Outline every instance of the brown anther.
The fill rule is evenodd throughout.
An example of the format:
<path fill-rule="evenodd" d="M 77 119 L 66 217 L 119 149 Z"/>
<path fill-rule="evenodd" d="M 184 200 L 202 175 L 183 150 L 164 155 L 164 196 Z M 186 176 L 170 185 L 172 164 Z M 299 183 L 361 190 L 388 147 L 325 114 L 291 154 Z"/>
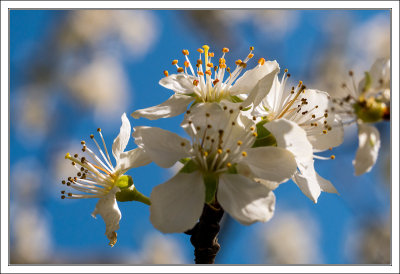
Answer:
<path fill-rule="evenodd" d="M 81 141 L 81 145 L 85 145 L 85 141 Z"/>
<path fill-rule="evenodd" d="M 216 85 L 219 81 L 219 79 L 215 79 L 213 82 L 213 85 Z"/>
<path fill-rule="evenodd" d="M 254 115 L 252 118 L 255 122 L 256 118 Z"/>
<path fill-rule="evenodd" d="M 211 139 L 211 142 L 214 143 L 216 141 L 213 139 Z"/>
<path fill-rule="evenodd" d="M 246 157 L 247 156 L 247 152 L 244 151 L 241 153 L 243 157 Z"/>
<path fill-rule="evenodd" d="M 87 151 L 86 150 L 86 146 L 83 146 L 82 149 L 83 152 Z"/>
<path fill-rule="evenodd" d="M 72 184 L 69 182 L 67 182 L 66 185 L 69 186 Z"/>
<path fill-rule="evenodd" d="M 202 60 L 200 59 L 198 59 L 197 62 L 197 64 L 201 65 L 202 64 Z"/>
<path fill-rule="evenodd" d="M 80 172 L 78 172 L 77 175 L 79 177 L 83 174 Z"/>
<path fill-rule="evenodd" d="M 63 190 L 62 189 L 61 194 L 65 194 L 65 191 Z"/>
<path fill-rule="evenodd" d="M 178 73 L 180 73 L 184 72 L 184 69 L 181 67 L 180 66 L 177 70 Z"/>
<path fill-rule="evenodd" d="M 238 142 L 237 140 L 237 145 L 240 146 L 244 143 L 243 142 L 239 140 Z"/>
<path fill-rule="evenodd" d="M 71 197 L 72 195 L 72 193 L 68 193 L 68 196 Z"/>
<path fill-rule="evenodd" d="M 255 129 L 255 127 L 253 126 L 249 128 L 251 129 L 249 130 L 254 131 Z"/>
<path fill-rule="evenodd" d="M 290 72 L 289 74 L 288 72 L 287 77 L 290 78 L 291 76 Z"/>
<path fill-rule="evenodd" d="M 71 162 L 71 163 L 74 167 L 76 164 L 75 162 Z"/>
<path fill-rule="evenodd" d="M 200 126 L 197 126 L 196 129 L 197 130 L 199 131 L 201 129 Z"/>
<path fill-rule="evenodd" d="M 247 67 L 247 63 L 244 63 L 244 62 L 239 65 L 239 66 L 243 68 L 246 68 Z"/>
<path fill-rule="evenodd" d="M 255 137 L 257 137 L 258 136 L 257 132 L 254 132 L 251 134 Z"/>
<path fill-rule="evenodd" d="M 186 145 L 185 144 L 184 142 L 181 142 L 181 145 L 182 147 Z"/>
<path fill-rule="evenodd" d="M 178 62 L 178 60 L 173 60 L 172 63 L 172 65 L 176 65 Z"/>
<path fill-rule="evenodd" d="M 198 75 L 201 76 L 203 76 L 205 74 L 203 73 L 204 72 L 198 71 Z"/>
<path fill-rule="evenodd" d="M 227 106 L 224 106 L 223 109 L 226 110 L 227 108 Z"/>
<path fill-rule="evenodd" d="M 84 157 L 83 158 L 82 156 L 81 161 L 83 164 L 86 160 L 86 158 Z"/>
<path fill-rule="evenodd" d="M 64 180 L 60 183 L 65 184 L 66 184 L 66 181 Z"/>
<path fill-rule="evenodd" d="M 324 116 L 325 118 L 328 117 L 328 113 L 325 113 Z"/>
<path fill-rule="evenodd" d="M 219 135 L 223 135 L 224 131 L 221 129 L 218 131 Z"/>
<path fill-rule="evenodd" d="M 252 45 L 250 48 L 250 51 L 253 51 L 254 49 L 254 47 Z"/>
<path fill-rule="evenodd" d="M 352 70 L 349 71 L 349 76 L 353 76 L 353 74 L 354 74 Z"/>
<path fill-rule="evenodd" d="M 208 124 L 207 127 L 208 129 L 212 128 L 212 125 Z"/>
<path fill-rule="evenodd" d="M 166 78 L 167 76 L 168 78 L 169 74 L 167 70 L 165 70 L 163 71 L 163 72 Z"/>
<path fill-rule="evenodd" d="M 97 128 L 97 132 L 101 132 L 101 128 Z"/>
<path fill-rule="evenodd" d="M 183 50 L 182 51 L 183 55 L 189 55 L 189 51 L 185 49 Z"/>
<path fill-rule="evenodd" d="M 74 158 L 77 158 L 78 156 L 78 154 L 74 154 Z"/>
<path fill-rule="evenodd" d="M 213 63 L 208 63 L 207 66 L 208 67 L 212 68 L 214 66 Z"/>
<path fill-rule="evenodd" d="M 65 199 L 65 195 L 63 195 L 62 194 L 61 199 Z"/>
<path fill-rule="evenodd" d="M 199 82 L 198 80 L 193 80 L 193 85 L 196 86 L 200 83 Z"/>
<path fill-rule="evenodd" d="M 212 75 L 212 72 L 209 70 L 208 70 L 204 73 L 210 76 Z"/>
<path fill-rule="evenodd" d="M 207 117 L 210 117 L 210 113 L 205 113 L 206 118 Z"/>
<path fill-rule="evenodd" d="M 328 126 L 328 131 L 331 131 L 332 129 L 332 127 L 330 126 Z"/>
<path fill-rule="evenodd" d="M 93 139 L 94 137 L 93 133 L 92 135 L 91 133 L 90 138 Z"/>
<path fill-rule="evenodd" d="M 231 126 L 233 126 L 237 125 L 236 124 L 233 120 L 231 124 L 233 125 Z"/>
<path fill-rule="evenodd" d="M 302 111 L 302 115 L 304 115 L 308 113 L 308 111 L 304 111 L 303 113 Z"/>
<path fill-rule="evenodd" d="M 228 67 L 226 68 L 227 72 L 231 72 L 229 71 L 231 70 L 230 67 Z"/>
<path fill-rule="evenodd" d="M 82 173 L 85 169 L 83 168 L 85 167 L 81 167 L 80 171 L 81 169 Z"/>
<path fill-rule="evenodd" d="M 234 112 L 233 109 L 230 109 L 229 112 L 231 114 Z"/>
<path fill-rule="evenodd" d="M 323 130 L 323 134 L 327 134 L 327 130 Z"/>
<path fill-rule="evenodd" d="M 243 110 L 243 106 L 239 106 L 239 110 Z"/>

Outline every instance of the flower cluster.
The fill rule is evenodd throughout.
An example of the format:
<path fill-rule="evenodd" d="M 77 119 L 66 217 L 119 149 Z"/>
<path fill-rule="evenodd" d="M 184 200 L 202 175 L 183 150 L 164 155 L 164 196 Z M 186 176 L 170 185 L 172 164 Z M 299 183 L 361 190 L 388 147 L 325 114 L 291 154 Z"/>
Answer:
<path fill-rule="evenodd" d="M 185 60 L 181 67 L 176 59 L 171 64 L 177 67 L 177 74 L 171 74 L 164 70 L 165 77 L 160 80 L 160 85 L 175 92 L 168 100 L 156 106 L 138 110 L 131 114 L 135 118 L 159 119 L 185 114 L 181 125 L 189 138 L 184 138 L 172 132 L 159 128 L 144 126 L 134 127 L 133 137 L 138 148 L 124 153 L 131 132 L 130 123 L 124 113 L 120 133 L 114 141 L 112 150 L 117 166 L 112 165 L 100 128 L 98 131 L 104 147 L 104 152 L 92 134 L 91 136 L 102 157 L 97 156 L 82 140 L 83 150 L 91 158 L 65 155 L 78 170 L 76 177 L 70 177 L 62 183 L 85 194 L 62 193 L 62 198 L 100 198 L 93 215 L 100 214 L 106 223 L 106 233 L 111 245 L 115 245 L 121 214 L 116 201 L 140 201 L 150 205 L 150 219 L 154 227 L 165 233 L 184 232 L 193 228 L 201 216 L 204 204 L 221 207 L 240 223 L 247 225 L 260 221 L 265 223 L 274 215 L 275 197 L 273 191 L 281 184 L 291 179 L 307 197 L 316 203 L 321 192 L 338 193 L 332 183 L 318 174 L 314 166 L 314 160 L 331 160 L 336 156 L 324 157 L 318 153 L 332 149 L 342 143 L 344 134 L 343 125 L 354 122 L 358 123 L 360 146 L 356 154 L 355 167 L 357 175 L 369 171 L 376 160 L 380 142 L 378 130 L 367 124 L 389 118 L 390 84 L 390 63 L 386 60 L 378 60 L 356 87 L 353 77 L 353 88 L 342 86 L 349 92 L 343 98 L 331 98 L 327 92 L 307 88 L 301 80 L 293 86 L 289 85 L 290 75 L 286 69 L 279 80 L 280 67 L 277 62 L 260 58 L 254 68 L 247 70 L 248 63 L 254 56 L 252 46 L 245 60 L 236 60 L 234 69 L 228 67 L 225 58 L 230 49 L 224 47 L 217 65 L 213 63 L 214 54 L 207 45 L 198 49 L 199 57 L 195 63 L 190 62 L 188 50 L 182 50 Z M 182 166 L 175 176 L 154 188 L 149 200 L 136 189 L 130 176 L 124 174 L 130 169 L 151 163 L 167 169 L 180 162 Z"/>

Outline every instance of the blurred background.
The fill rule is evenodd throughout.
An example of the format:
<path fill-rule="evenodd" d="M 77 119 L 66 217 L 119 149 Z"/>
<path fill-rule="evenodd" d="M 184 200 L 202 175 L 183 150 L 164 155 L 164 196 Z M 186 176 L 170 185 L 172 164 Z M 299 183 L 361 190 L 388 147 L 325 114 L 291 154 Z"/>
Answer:
<path fill-rule="evenodd" d="M 61 180 L 76 173 L 69 162 L 64 159 L 65 152 L 80 152 L 80 140 L 87 140 L 100 126 L 109 148 L 119 131 L 121 114 L 161 103 L 172 94 L 157 84 L 165 70 L 176 71 L 171 65 L 171 59 L 183 60 L 182 48 L 192 52 L 207 43 L 218 57 L 223 46 L 231 49 L 226 58 L 228 65 L 247 55 L 250 46 L 255 46 L 255 60 L 248 67 L 254 66 L 259 57 L 278 61 L 282 69 L 287 68 L 295 81 L 301 80 L 309 87 L 326 91 L 333 94 L 339 90 L 342 83 L 349 81 L 348 70 L 353 69 L 357 82 L 377 57 L 390 57 L 390 12 L 383 10 L 313 10 L 188 10 L 184 11 L 118 10 L 10 10 L 10 247 L 12 264 L 68 264 L 73 263 L 176 264 L 193 263 L 193 249 L 187 235 L 181 234 L 164 235 L 153 228 L 149 220 L 149 207 L 139 203 L 118 203 L 122 213 L 117 245 L 110 249 L 105 234 L 105 227 L 101 218 L 95 219 L 90 216 L 97 201 L 93 199 L 60 200 Z M 346 127 L 345 142 L 333 151 L 337 158 L 332 161 L 316 161 L 316 168 L 322 176 L 332 181 L 341 195 L 323 193 L 316 205 L 304 196 L 293 182 L 287 182 L 275 191 L 277 199 L 275 217 L 269 222 L 245 227 L 228 217 L 224 216 L 219 240 L 222 247 L 215 263 L 228 264 L 389 264 L 391 259 L 390 126 L 386 121 L 376 125 L 381 133 L 382 145 L 377 163 L 370 173 L 355 178 L 352 163 L 358 144 L 357 132 L 354 126 Z M 136 187 L 144 194 L 149 195 L 153 187 L 167 180 L 174 172 L 151 164 L 130 171 Z M 156 126 L 185 135 L 179 125 L 183 116 L 155 121 L 130 119 L 132 126 L 145 125 Z M 131 139 L 128 149 L 136 147 Z"/>

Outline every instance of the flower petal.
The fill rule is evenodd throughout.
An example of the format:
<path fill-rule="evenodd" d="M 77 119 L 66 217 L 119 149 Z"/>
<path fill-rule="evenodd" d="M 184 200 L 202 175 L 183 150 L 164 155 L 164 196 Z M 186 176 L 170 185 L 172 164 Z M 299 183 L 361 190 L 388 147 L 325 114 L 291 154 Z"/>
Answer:
<path fill-rule="evenodd" d="M 294 157 L 292 153 L 285 149 L 276 147 L 259 147 L 255 148 L 251 148 L 246 150 L 248 156 L 243 158 L 242 162 L 247 164 L 256 177 L 270 181 L 279 182 L 283 182 L 291 178 L 296 170 L 297 165 Z"/>
<path fill-rule="evenodd" d="M 172 75 L 162 78 L 159 82 L 160 85 L 168 89 L 170 89 L 179 94 L 186 94 L 186 95 L 194 93 L 193 89 L 196 87 L 193 84 L 193 80 L 197 79 L 195 77 L 183 74 L 172 74 Z"/>
<path fill-rule="evenodd" d="M 124 173 L 129 169 L 138 167 L 146 165 L 152 162 L 149 156 L 145 151 L 145 150 L 141 148 L 137 148 L 126 152 L 121 152 L 119 162 L 116 168 L 117 170 L 121 170 L 123 174 Z"/>
<path fill-rule="evenodd" d="M 308 140 L 309 140 L 313 147 L 314 152 L 317 152 L 324 151 L 330 148 L 338 146 L 343 143 L 344 137 L 344 130 L 342 122 L 338 115 L 335 115 L 335 118 L 329 121 L 328 119 L 328 123 L 332 129 L 328 131 L 327 130 L 327 134 L 322 134 L 324 133 L 320 132 L 317 134 L 308 135 Z"/>
<path fill-rule="evenodd" d="M 265 222 L 272 218 L 275 208 L 275 196 L 272 191 L 262 184 L 256 182 L 244 176 L 237 174 L 224 174 L 220 177 L 217 195 L 217 199 L 225 211 L 226 211 L 234 218 L 242 224 L 249 225 L 258 221 Z"/>
<path fill-rule="evenodd" d="M 121 213 L 118 207 L 118 205 L 115 197 L 116 193 L 120 191 L 119 187 L 115 187 L 110 190 L 108 194 L 101 198 L 99 200 L 94 211 L 93 210 L 92 215 L 95 219 L 98 214 L 103 218 L 106 225 L 106 230 L 105 234 L 110 241 L 109 245 L 114 246 L 117 240 L 117 235 L 115 231 L 119 229 L 119 222 L 121 218 Z"/>
<path fill-rule="evenodd" d="M 278 119 L 265 124 L 264 127 L 273 134 L 277 142 L 278 147 L 284 148 L 292 152 L 298 165 L 303 164 L 301 165 L 305 166 L 309 165 L 313 160 L 313 150 L 311 145 L 307 138 L 306 132 L 299 126 L 295 122 L 289 121 L 285 119 Z"/>
<path fill-rule="evenodd" d="M 192 228 L 193 228 L 202 213 L 205 197 L 205 188 L 202 175 L 198 172 L 191 173 L 179 173 L 165 183 L 162 184 L 155 187 L 152 192 L 150 198 L 151 202 L 150 211 L 150 219 L 154 227 L 165 233 L 183 232 Z"/>
<path fill-rule="evenodd" d="M 254 68 L 245 72 L 239 79 L 237 79 L 235 83 L 230 90 L 230 95 L 248 94 L 252 91 L 259 81 L 272 72 L 276 75 L 279 71 L 279 64 L 275 61 L 268 61 L 263 64 L 265 65 L 258 65 Z"/>
<path fill-rule="evenodd" d="M 143 109 L 137 110 L 130 115 L 136 119 L 143 117 L 152 120 L 177 116 L 185 111 L 190 103 L 194 98 L 186 95 L 174 94 L 166 101 L 159 105 Z"/>
<path fill-rule="evenodd" d="M 133 136 L 137 145 L 145 150 L 150 159 L 160 166 L 166 168 L 170 167 L 174 164 L 179 160 L 189 155 L 190 143 L 187 139 L 183 138 L 176 134 L 169 131 L 158 128 L 152 127 L 135 127 L 134 130 Z"/>
<path fill-rule="evenodd" d="M 124 150 L 128 144 L 131 132 L 131 128 L 130 123 L 125 113 L 121 116 L 122 124 L 120 128 L 120 132 L 116 138 L 114 140 L 112 147 L 112 152 L 117 162 L 117 166 L 120 156 L 120 155 Z"/>
<path fill-rule="evenodd" d="M 312 175 L 306 172 L 303 174 L 299 172 L 296 172 L 292 179 L 296 183 L 303 193 L 315 203 L 317 203 L 318 197 L 320 196 L 321 190 L 321 189 L 317 181 L 312 179 Z"/>
<path fill-rule="evenodd" d="M 358 125 L 359 147 L 357 151 L 355 160 L 353 162 L 355 169 L 355 174 L 358 176 L 370 171 L 377 159 L 380 146 L 380 136 L 379 132 L 375 127 L 362 123 Z"/>

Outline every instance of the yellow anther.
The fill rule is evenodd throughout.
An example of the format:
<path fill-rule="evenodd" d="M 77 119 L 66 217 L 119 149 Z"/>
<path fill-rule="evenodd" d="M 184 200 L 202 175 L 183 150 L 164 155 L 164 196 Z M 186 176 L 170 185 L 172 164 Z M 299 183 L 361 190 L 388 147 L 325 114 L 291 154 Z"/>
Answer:
<path fill-rule="evenodd" d="M 246 157 L 247 156 L 247 152 L 244 151 L 241 153 L 243 157 Z"/>
<path fill-rule="evenodd" d="M 252 53 L 248 55 L 249 60 L 250 59 L 254 57 L 254 53 L 253 55 Z"/>
<path fill-rule="evenodd" d="M 180 73 L 184 72 L 184 69 L 181 67 L 180 66 L 177 70 L 178 73 Z"/>
<path fill-rule="evenodd" d="M 204 73 L 210 76 L 212 75 L 212 72 L 209 70 L 208 70 Z"/>
<path fill-rule="evenodd" d="M 182 51 L 183 55 L 189 55 L 189 51 L 185 49 L 183 50 Z"/>
<path fill-rule="evenodd" d="M 85 145 L 85 141 L 81 141 L 81 145 Z"/>
<path fill-rule="evenodd" d="M 204 153 L 205 158 L 206 157 L 208 156 L 208 152 L 206 150 Z"/>
<path fill-rule="evenodd" d="M 172 65 L 176 65 L 178 62 L 178 60 L 173 60 L 172 63 Z"/>
<path fill-rule="evenodd" d="M 71 158 L 70 153 L 66 153 L 65 158 L 66 159 L 67 159 Z"/>
<path fill-rule="evenodd" d="M 331 159 L 335 159 L 335 155 L 331 155 L 330 157 Z"/>
<path fill-rule="evenodd" d="M 220 64 L 219 67 L 222 68 L 226 68 L 227 67 L 226 64 Z"/>
<path fill-rule="evenodd" d="M 288 71 L 288 69 L 285 69 L 284 72 L 287 73 Z"/>
<path fill-rule="evenodd" d="M 228 168 L 232 167 L 232 165 L 229 161 L 226 165 Z"/>
<path fill-rule="evenodd" d="M 208 54 L 210 57 L 214 57 L 214 52 L 211 52 Z"/>
<path fill-rule="evenodd" d="M 222 149 L 218 149 L 217 152 L 218 154 L 222 154 L 223 153 Z"/>
<path fill-rule="evenodd" d="M 222 50 L 223 53 L 228 53 L 229 52 L 229 48 L 224 47 Z"/>
<path fill-rule="evenodd" d="M 265 61 L 265 59 L 264 58 L 260 58 L 258 61 L 258 62 L 260 65 L 264 65 Z"/>
<path fill-rule="evenodd" d="M 244 143 L 240 140 L 238 142 L 237 140 L 237 145 L 240 146 Z"/>
<path fill-rule="evenodd" d="M 205 74 L 203 72 L 199 71 L 198 74 L 199 76 L 203 76 Z"/>
<path fill-rule="evenodd" d="M 334 149 L 331 147 L 328 149 L 331 151 Z"/>
<path fill-rule="evenodd" d="M 220 58 L 219 60 L 219 64 L 225 64 L 226 60 L 224 58 Z"/>
<path fill-rule="evenodd" d="M 254 47 L 252 45 L 250 48 L 250 51 L 253 51 L 254 49 Z"/>
<path fill-rule="evenodd" d="M 187 69 L 189 66 L 189 62 L 187 61 L 186 62 L 185 60 L 184 65 Z"/>
<path fill-rule="evenodd" d="M 327 130 L 323 130 L 323 134 L 327 134 Z"/>
<path fill-rule="evenodd" d="M 298 87 L 301 87 L 303 83 L 302 81 L 299 81 Z"/>
<path fill-rule="evenodd" d="M 250 129 L 251 131 L 255 130 L 254 126 L 253 125 Z"/>
<path fill-rule="evenodd" d="M 257 132 L 254 132 L 251 134 L 255 137 L 257 137 L 258 136 Z"/>
<path fill-rule="evenodd" d="M 200 83 L 199 82 L 198 80 L 194 80 L 193 83 L 194 86 L 196 86 Z"/>
<path fill-rule="evenodd" d="M 236 65 L 240 65 L 242 62 L 242 60 L 240 59 L 236 60 L 235 63 Z"/>
<path fill-rule="evenodd" d="M 163 71 L 163 72 L 166 77 L 170 76 L 169 75 L 168 71 L 166 70 Z"/>
<path fill-rule="evenodd" d="M 203 53 L 204 53 L 203 49 L 199 48 L 198 47 L 197 51 L 202 54 Z"/>
<path fill-rule="evenodd" d="M 207 67 L 212 68 L 214 66 L 213 63 L 209 63 L 208 62 Z"/>

